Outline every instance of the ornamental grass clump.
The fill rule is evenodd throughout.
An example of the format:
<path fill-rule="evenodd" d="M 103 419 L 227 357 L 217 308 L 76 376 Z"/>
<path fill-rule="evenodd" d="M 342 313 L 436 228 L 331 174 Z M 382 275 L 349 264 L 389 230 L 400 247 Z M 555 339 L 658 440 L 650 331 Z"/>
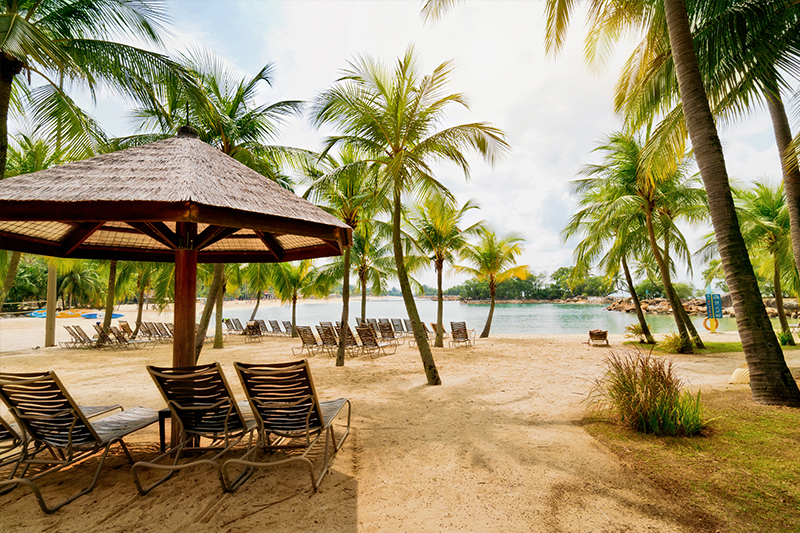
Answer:
<path fill-rule="evenodd" d="M 700 392 L 695 396 L 684 390 L 682 381 L 675 375 L 672 361 L 656 358 L 651 354 L 629 352 L 624 354 L 612 353 L 606 359 L 607 368 L 603 376 L 595 380 L 594 385 L 589 394 L 589 402 L 593 407 L 612 411 L 619 419 L 621 423 L 637 431 L 659 435 L 691 435 L 699 433 L 703 428 L 700 403 Z"/>

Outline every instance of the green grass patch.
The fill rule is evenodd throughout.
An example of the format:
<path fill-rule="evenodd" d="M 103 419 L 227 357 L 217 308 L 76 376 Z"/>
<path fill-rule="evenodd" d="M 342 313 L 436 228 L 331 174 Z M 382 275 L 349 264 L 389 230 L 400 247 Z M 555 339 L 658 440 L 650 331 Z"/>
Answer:
<path fill-rule="evenodd" d="M 715 354 L 720 353 L 743 352 L 742 344 L 739 342 L 704 342 L 706 349 L 702 350 L 694 349 L 694 354 Z M 677 355 L 673 352 L 667 352 L 659 342 L 655 346 L 643 344 L 633 341 L 627 341 L 623 344 L 638 348 L 643 351 L 648 351 L 652 348 L 654 353 L 662 355 Z M 781 349 L 785 351 L 799 350 L 800 346 L 782 346 Z"/>
<path fill-rule="evenodd" d="M 800 409 L 759 405 L 753 402 L 749 390 L 715 392 L 703 394 L 704 419 L 709 422 L 699 437 L 657 437 L 651 434 L 643 434 L 621 426 L 605 415 L 591 414 L 584 420 L 587 431 L 602 442 L 636 472 L 644 475 L 673 497 L 684 511 L 680 520 L 691 531 L 770 532 L 800 532 Z"/>

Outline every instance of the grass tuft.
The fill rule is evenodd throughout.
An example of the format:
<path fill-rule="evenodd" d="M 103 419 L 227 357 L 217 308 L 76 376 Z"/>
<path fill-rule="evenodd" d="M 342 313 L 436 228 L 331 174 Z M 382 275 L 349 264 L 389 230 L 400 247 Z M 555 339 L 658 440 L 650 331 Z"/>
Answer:
<path fill-rule="evenodd" d="M 684 390 L 682 382 L 673 372 L 673 361 L 654 358 L 651 353 L 631 352 L 620 354 L 613 352 L 605 359 L 607 367 L 603 376 L 595 380 L 594 385 L 589 394 L 589 403 L 593 408 L 611 410 L 621 423 L 639 432 L 661 435 L 693 435 L 699 433 L 703 427 L 700 399 L 700 392 L 695 396 Z"/>

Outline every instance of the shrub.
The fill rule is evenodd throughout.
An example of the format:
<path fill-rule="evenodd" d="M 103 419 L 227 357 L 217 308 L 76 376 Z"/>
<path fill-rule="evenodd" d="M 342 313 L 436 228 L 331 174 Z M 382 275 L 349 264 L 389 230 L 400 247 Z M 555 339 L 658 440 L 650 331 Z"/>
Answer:
<path fill-rule="evenodd" d="M 792 334 L 788 331 L 777 331 L 776 334 L 781 346 L 787 346 L 792 338 Z"/>
<path fill-rule="evenodd" d="M 625 337 L 630 338 L 637 339 L 641 343 L 645 343 L 646 340 L 641 323 L 636 323 L 630 324 L 625 327 Z"/>
<path fill-rule="evenodd" d="M 637 431 L 659 435 L 692 435 L 700 432 L 703 427 L 700 402 L 700 392 L 695 396 L 683 389 L 682 381 L 674 374 L 672 361 L 655 358 L 652 354 L 634 353 L 619 354 L 612 352 L 606 359 L 607 368 L 603 376 L 595 380 L 589 395 L 590 406 L 601 409 L 609 409 L 617 416 L 621 423 Z"/>
<path fill-rule="evenodd" d="M 671 333 L 665 334 L 663 339 L 660 341 L 658 343 L 661 348 L 668 353 L 683 353 L 684 343 L 684 339 L 678 333 L 672 332 Z"/>

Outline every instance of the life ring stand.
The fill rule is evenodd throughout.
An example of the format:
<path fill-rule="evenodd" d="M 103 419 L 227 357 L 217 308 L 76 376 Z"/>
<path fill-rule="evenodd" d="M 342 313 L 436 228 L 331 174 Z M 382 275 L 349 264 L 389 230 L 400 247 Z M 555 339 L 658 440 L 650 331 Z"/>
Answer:
<path fill-rule="evenodd" d="M 719 325 L 719 320 L 715 318 L 708 318 L 704 319 L 703 324 L 705 328 L 713 333 L 718 329 Z M 711 321 L 711 326 L 709 326 L 709 321 Z"/>

